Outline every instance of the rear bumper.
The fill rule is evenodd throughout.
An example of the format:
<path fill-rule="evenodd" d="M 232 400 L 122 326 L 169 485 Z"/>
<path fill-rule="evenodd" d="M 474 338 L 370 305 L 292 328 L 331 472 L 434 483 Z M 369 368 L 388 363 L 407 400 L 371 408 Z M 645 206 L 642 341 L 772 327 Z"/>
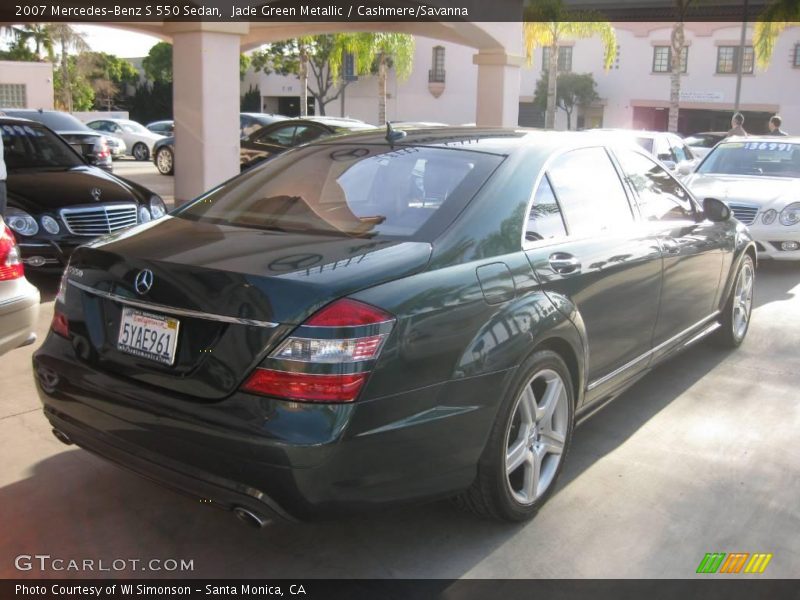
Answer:
<path fill-rule="evenodd" d="M 364 510 L 375 506 L 449 496 L 470 486 L 496 411 L 496 405 L 512 373 L 508 371 L 436 385 L 390 397 L 344 405 L 293 403 L 238 393 L 218 402 L 200 402 L 94 369 L 76 359 L 69 341 L 51 334 L 34 357 L 34 373 L 46 416 L 53 426 L 70 436 L 78 445 L 159 482 L 227 508 L 239 506 L 292 519 L 301 519 Z"/>
<path fill-rule="evenodd" d="M 0 302 L 0 355 L 15 348 L 35 341 L 34 331 L 39 311 L 40 295 L 38 289 L 23 278 L 17 280 L 0 282 L 0 296 L 6 299 Z"/>

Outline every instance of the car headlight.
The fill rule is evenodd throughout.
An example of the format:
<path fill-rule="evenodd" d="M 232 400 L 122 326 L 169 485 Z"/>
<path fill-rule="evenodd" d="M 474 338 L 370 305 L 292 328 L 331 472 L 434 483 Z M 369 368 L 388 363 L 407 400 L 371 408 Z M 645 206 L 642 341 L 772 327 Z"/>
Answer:
<path fill-rule="evenodd" d="M 762 214 L 762 221 L 764 225 L 768 225 L 772 224 L 775 220 L 777 216 L 777 211 L 773 209 L 769 209 Z"/>
<path fill-rule="evenodd" d="M 140 205 L 138 209 L 139 223 L 145 223 L 150 222 L 152 218 L 150 212 L 146 206 Z"/>
<path fill-rule="evenodd" d="M 45 231 L 53 235 L 58 234 L 60 230 L 60 227 L 57 221 L 52 217 L 48 215 L 41 216 L 41 224 Z"/>
<path fill-rule="evenodd" d="M 8 207 L 5 218 L 6 222 L 12 230 L 22 235 L 28 236 L 32 236 L 39 232 L 39 228 L 37 222 L 30 214 L 16 208 Z"/>
<path fill-rule="evenodd" d="M 150 211 L 154 220 L 158 219 L 162 217 L 166 214 L 167 210 L 165 204 L 161 198 L 156 195 L 151 196 L 149 201 Z"/>
<path fill-rule="evenodd" d="M 800 223 L 800 202 L 796 202 L 788 205 L 781 211 L 779 221 L 786 226 L 791 226 Z"/>

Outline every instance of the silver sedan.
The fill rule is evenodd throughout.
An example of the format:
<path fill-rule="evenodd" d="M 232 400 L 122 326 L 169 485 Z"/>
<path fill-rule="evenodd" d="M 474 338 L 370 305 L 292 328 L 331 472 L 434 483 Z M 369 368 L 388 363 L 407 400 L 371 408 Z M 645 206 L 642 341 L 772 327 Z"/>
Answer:
<path fill-rule="evenodd" d="M 0 216 L 0 355 L 14 348 L 35 342 L 34 327 L 38 316 L 40 297 L 39 291 L 25 279 L 20 253 L 13 234 Z"/>

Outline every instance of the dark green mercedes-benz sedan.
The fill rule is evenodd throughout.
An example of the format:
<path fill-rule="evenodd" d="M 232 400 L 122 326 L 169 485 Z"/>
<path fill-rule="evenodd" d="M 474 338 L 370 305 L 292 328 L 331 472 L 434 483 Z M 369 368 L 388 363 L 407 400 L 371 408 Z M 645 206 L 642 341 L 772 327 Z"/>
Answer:
<path fill-rule="evenodd" d="M 109 236 L 76 250 L 62 281 L 50 334 L 32 361 L 46 416 L 60 440 L 78 445 L 151 478 L 215 503 L 257 526 L 276 515 L 302 519 L 400 502 L 447 497 L 482 515 L 511 520 L 530 518 L 553 491 L 577 424 L 664 359 L 707 334 L 731 348 L 739 345 L 747 333 L 751 312 L 756 254 L 751 237 L 722 201 L 697 201 L 667 170 L 638 147 L 620 146 L 599 134 L 468 128 L 434 128 L 356 134 L 331 138 L 290 151 L 223 184 L 159 220 Z"/>

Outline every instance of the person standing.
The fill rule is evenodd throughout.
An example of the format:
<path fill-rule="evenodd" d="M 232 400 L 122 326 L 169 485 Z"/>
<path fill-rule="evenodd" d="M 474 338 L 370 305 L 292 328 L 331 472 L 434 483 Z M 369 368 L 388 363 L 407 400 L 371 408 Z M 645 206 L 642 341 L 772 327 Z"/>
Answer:
<path fill-rule="evenodd" d="M 7 171 L 4 159 L 4 150 L 2 138 L 0 134 L 0 218 L 5 216 L 7 201 L 7 192 L 6 187 Z"/>
<path fill-rule="evenodd" d="M 782 121 L 781 117 L 778 115 L 774 115 L 769 119 L 768 126 L 769 130 L 768 135 L 777 136 L 789 136 L 786 132 L 781 129 Z"/>
<path fill-rule="evenodd" d="M 727 136 L 741 136 L 743 137 L 748 135 L 743 127 L 744 121 L 744 117 L 741 113 L 737 112 L 733 116 L 731 120 L 731 129 L 728 131 Z"/>

